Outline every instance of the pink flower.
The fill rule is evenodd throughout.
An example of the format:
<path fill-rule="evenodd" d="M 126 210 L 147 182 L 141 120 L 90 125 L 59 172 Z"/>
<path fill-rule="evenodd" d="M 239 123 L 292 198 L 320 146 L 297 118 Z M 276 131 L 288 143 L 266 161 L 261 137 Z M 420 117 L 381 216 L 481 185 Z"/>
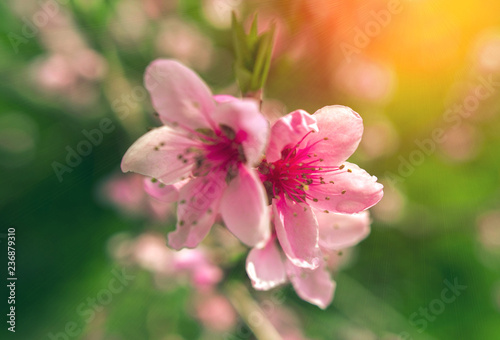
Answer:
<path fill-rule="evenodd" d="M 324 260 L 318 262 L 318 268 L 313 269 L 296 266 L 288 257 L 284 259 L 275 241 L 275 236 L 261 249 L 254 248 L 249 253 L 246 264 L 247 273 L 250 278 L 255 289 L 268 290 L 286 282 L 288 277 L 299 296 L 304 300 L 316 305 L 323 309 L 327 307 L 332 301 L 336 284 L 331 278 L 327 269 L 329 257 L 340 250 L 353 246 L 366 237 L 370 231 L 369 226 L 370 222 L 368 212 L 364 212 L 357 214 L 318 214 L 319 232 L 319 244 Z"/>
<path fill-rule="evenodd" d="M 191 284 L 200 291 L 210 290 L 223 278 L 223 273 L 221 269 L 210 261 L 206 252 L 202 249 L 184 249 L 174 254 L 173 267 L 177 272 L 184 272 L 189 274 Z"/>
<path fill-rule="evenodd" d="M 275 231 L 281 247 L 292 264 L 301 268 L 314 269 L 320 267 L 320 254 L 318 240 L 319 231 L 317 214 L 334 213 L 352 214 L 361 212 L 379 202 L 383 195 L 383 186 L 372 176 L 354 164 L 345 161 L 354 152 L 360 142 L 363 130 L 362 118 L 351 109 L 343 106 L 328 106 L 318 110 L 313 116 L 302 110 L 295 111 L 278 120 L 272 127 L 270 140 L 265 160 L 259 166 L 260 175 L 272 206 Z"/>
<path fill-rule="evenodd" d="M 220 295 L 213 293 L 215 294 L 207 294 L 204 296 L 200 296 L 195 303 L 195 310 L 197 318 L 203 323 L 203 325 L 212 330 L 218 332 L 227 332 L 236 324 L 237 316 L 235 311 L 230 303 L 225 296 Z"/>
<path fill-rule="evenodd" d="M 147 196 L 144 189 L 146 185 L 146 191 L 149 186 L 153 185 L 149 178 L 145 186 L 143 176 L 135 174 L 127 174 L 119 173 L 108 177 L 100 188 L 100 195 L 103 199 L 104 203 L 109 203 L 116 208 L 126 216 L 149 217 L 161 221 L 165 221 L 172 213 L 172 205 L 163 203 L 168 201 L 164 199 L 160 203 L 157 199 Z M 164 188 L 163 191 L 167 190 L 169 188 Z M 163 189 L 157 189 L 158 192 Z M 176 201 L 172 199 L 170 202 Z"/>
<path fill-rule="evenodd" d="M 148 132 L 133 144 L 122 158 L 122 170 L 136 172 L 153 178 L 167 186 L 173 184 L 186 181 L 178 190 L 177 230 L 169 234 L 168 241 L 171 248 L 196 247 L 208 233 L 219 211 L 229 230 L 244 243 L 250 246 L 262 245 L 269 237 L 270 231 L 265 192 L 257 175 L 250 167 L 260 161 L 268 136 L 268 123 L 260 113 L 255 101 L 234 99 L 217 102 L 204 82 L 192 71 L 177 61 L 169 60 L 156 60 L 148 67 L 145 77 L 145 85 L 151 95 L 153 105 L 165 125 Z"/>

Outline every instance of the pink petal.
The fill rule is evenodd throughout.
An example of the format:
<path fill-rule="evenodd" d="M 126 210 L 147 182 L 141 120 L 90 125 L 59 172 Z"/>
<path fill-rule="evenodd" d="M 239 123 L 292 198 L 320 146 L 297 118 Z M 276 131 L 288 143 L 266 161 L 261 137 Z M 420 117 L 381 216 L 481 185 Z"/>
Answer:
<path fill-rule="evenodd" d="M 197 294 L 195 299 L 193 299 L 197 318 L 202 322 L 203 326 L 211 330 L 206 333 L 213 333 L 220 334 L 224 333 L 229 334 L 236 324 L 237 321 L 239 320 L 233 307 L 225 296 L 213 292 L 206 294 Z M 230 336 L 223 338 L 232 338 Z M 193 305 L 189 307 L 192 309 Z"/>
<path fill-rule="evenodd" d="M 150 93 L 153 105 L 157 111 L 163 123 L 176 123 L 192 129 L 212 127 L 210 115 L 215 108 L 215 104 L 210 90 L 204 82 L 190 69 L 175 60 L 157 59 L 148 66 L 145 76 L 145 85 Z"/>
<path fill-rule="evenodd" d="M 323 180 L 324 184 L 313 184 L 309 186 L 308 194 L 318 202 L 311 200 L 307 202 L 312 206 L 320 210 L 328 210 L 329 212 L 350 214 L 360 212 L 369 208 L 379 202 L 383 196 L 383 185 L 377 182 L 377 177 L 369 175 L 366 171 L 351 163 L 345 162 L 343 169 L 330 173 L 323 174 Z"/>
<path fill-rule="evenodd" d="M 179 191 L 182 186 L 186 184 L 188 180 L 181 181 L 171 185 L 166 185 L 155 179 L 145 177 L 144 180 L 144 188 L 146 192 L 152 197 L 160 201 L 170 203 L 177 201 L 179 196 Z"/>
<path fill-rule="evenodd" d="M 208 265 L 209 263 L 207 256 L 201 248 L 195 249 L 183 249 L 177 252 L 174 252 L 173 267 L 173 269 L 180 271 L 190 271 L 194 272 L 198 267 Z"/>
<path fill-rule="evenodd" d="M 267 147 L 266 158 L 268 162 L 274 162 L 280 159 L 282 150 L 288 146 L 294 146 L 299 142 L 311 131 L 318 132 L 318 127 L 316 123 L 316 119 L 305 111 L 301 110 L 296 110 L 277 120 L 271 129 L 271 134 L 268 149 Z"/>
<path fill-rule="evenodd" d="M 223 276 L 222 270 L 218 267 L 214 265 L 209 264 L 207 265 L 201 266 L 192 272 L 192 281 L 193 285 L 199 289 L 208 289 L 212 287 L 222 280 Z"/>
<path fill-rule="evenodd" d="M 287 278 L 284 264 L 278 248 L 274 240 L 270 240 L 263 249 L 253 248 L 248 254 L 246 262 L 246 270 L 248 275 L 252 282 L 252 286 L 256 289 L 261 290 L 268 290 L 286 282 Z"/>
<path fill-rule="evenodd" d="M 260 162 L 266 145 L 269 132 L 269 125 L 266 119 L 260 112 L 256 102 L 248 99 L 240 100 L 235 100 L 219 104 L 213 114 L 213 118 L 216 124 L 228 126 L 233 129 L 236 135 L 236 140 L 242 143 L 245 156 L 248 164 L 253 165 Z"/>
<path fill-rule="evenodd" d="M 251 247 L 256 246 L 262 246 L 270 238 L 270 228 L 269 211 L 267 203 L 267 197 L 261 182 L 254 171 L 244 166 L 240 166 L 238 176 L 231 180 L 223 195 L 220 208 L 221 215 L 228 229 L 239 239 L 244 243 Z"/>
<path fill-rule="evenodd" d="M 173 214 L 173 202 L 170 203 L 162 202 L 151 197 L 147 197 L 149 198 L 147 201 L 149 211 L 146 211 L 145 214 L 160 222 L 164 222 L 169 217 Z"/>
<path fill-rule="evenodd" d="M 315 112 L 313 116 L 317 122 L 319 132 L 309 135 L 307 139 L 307 145 L 311 146 L 316 143 L 311 149 L 320 158 L 324 158 L 324 164 L 332 165 L 339 165 L 351 156 L 358 146 L 362 136 L 363 130 L 363 122 L 361 117 L 354 111 L 348 107 L 337 105 L 324 107 Z"/>
<path fill-rule="evenodd" d="M 226 187 L 225 178 L 225 173 L 216 172 L 206 176 L 193 179 L 180 190 L 177 212 L 178 221 L 176 230 L 168 234 L 168 242 L 171 247 L 178 250 L 185 247 L 190 248 L 194 248 L 205 238 L 214 222 L 219 209 L 220 202 L 223 192 Z"/>
<path fill-rule="evenodd" d="M 319 243 L 320 247 L 332 250 L 339 250 L 350 247 L 355 245 L 368 236 L 370 232 L 370 221 L 369 214 L 366 210 L 358 214 L 345 214 L 325 213 L 321 211 L 315 211 L 319 226 Z"/>
<path fill-rule="evenodd" d="M 320 260 L 320 253 L 318 245 L 318 226 L 316 218 L 310 207 L 304 204 L 300 204 L 286 198 L 283 200 L 273 200 L 273 204 L 274 224 L 278 239 L 283 250 L 289 259 L 297 266 L 313 269 L 318 267 Z"/>
<path fill-rule="evenodd" d="M 136 141 L 127 151 L 122 159 L 121 168 L 123 172 L 131 171 L 155 178 L 168 185 L 182 180 L 190 174 L 195 161 L 191 158 L 184 157 L 186 148 L 197 146 L 197 143 L 189 138 L 183 130 L 175 130 L 167 125 L 162 127 L 151 130 Z M 183 157 L 179 158 L 181 154 Z"/>
<path fill-rule="evenodd" d="M 323 309 L 325 309 L 331 302 L 333 298 L 336 285 L 335 281 L 331 279 L 330 275 L 326 270 L 323 263 L 316 269 L 312 270 L 295 266 L 292 262 L 287 261 L 286 266 L 289 278 L 296 292 L 300 298 Z"/>
<path fill-rule="evenodd" d="M 230 95 L 228 95 L 223 94 L 213 95 L 214 100 L 218 103 L 223 103 L 232 101 L 237 100 L 239 100 L 235 97 Z"/>

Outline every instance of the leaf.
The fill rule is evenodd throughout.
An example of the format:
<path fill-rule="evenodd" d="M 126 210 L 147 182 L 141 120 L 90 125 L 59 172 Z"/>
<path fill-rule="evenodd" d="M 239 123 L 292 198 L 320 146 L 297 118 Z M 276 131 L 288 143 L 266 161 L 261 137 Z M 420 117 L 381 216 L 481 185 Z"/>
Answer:
<path fill-rule="evenodd" d="M 258 18 L 257 14 L 255 15 L 248 35 L 246 34 L 242 24 L 238 22 L 236 16 L 233 11 L 232 20 L 233 38 L 235 54 L 235 72 L 238 84 L 243 94 L 254 93 L 262 89 L 267 78 L 270 67 L 274 39 L 275 25 L 274 22 L 269 30 L 259 35 L 258 32 Z"/>

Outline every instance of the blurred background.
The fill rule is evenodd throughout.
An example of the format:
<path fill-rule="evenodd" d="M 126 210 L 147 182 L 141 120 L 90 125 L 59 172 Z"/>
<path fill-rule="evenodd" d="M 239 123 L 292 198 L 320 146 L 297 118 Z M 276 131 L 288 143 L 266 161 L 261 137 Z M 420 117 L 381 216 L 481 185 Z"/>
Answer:
<path fill-rule="evenodd" d="M 234 308 L 235 300 L 255 300 L 284 339 L 394 340 L 399 339 L 500 339 L 500 22 L 498 1 L 404 0 L 119 0 L 10 0 L 0 3 L 0 195 L 1 287 L 2 338 L 37 339 L 256 339 Z M 366 125 L 363 140 L 352 160 L 385 184 L 385 198 L 370 212 L 373 220 L 371 235 L 357 247 L 342 255 L 334 302 L 325 312 L 299 299 L 289 285 L 266 293 L 253 291 L 243 267 L 247 250 L 222 228 L 217 226 L 197 251 L 176 253 L 166 248 L 165 234 L 174 228 L 175 210 L 144 195 L 142 177 L 121 174 L 119 164 L 126 149 L 150 127 L 159 125 L 141 80 L 146 66 L 156 58 L 176 58 L 195 70 L 218 93 L 239 94 L 234 79 L 230 19 L 232 10 L 248 23 L 257 12 L 261 30 L 276 22 L 277 32 L 270 73 L 264 92 L 263 112 L 274 118 L 301 107 L 311 113 L 325 105 L 338 104 L 350 106 L 362 116 Z M 7 331 L 7 229 L 16 228 L 16 334 Z"/>

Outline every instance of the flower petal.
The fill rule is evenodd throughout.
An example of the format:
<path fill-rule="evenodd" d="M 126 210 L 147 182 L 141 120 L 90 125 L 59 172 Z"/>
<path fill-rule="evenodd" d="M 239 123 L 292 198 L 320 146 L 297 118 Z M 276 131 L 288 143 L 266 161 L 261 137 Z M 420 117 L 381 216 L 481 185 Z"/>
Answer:
<path fill-rule="evenodd" d="M 304 204 L 300 204 L 286 198 L 277 200 L 273 199 L 273 205 L 274 223 L 278 239 L 283 250 L 292 263 L 301 267 L 313 269 L 318 267 L 320 260 L 320 253 L 318 245 L 318 226 L 316 218 L 311 208 Z"/>
<path fill-rule="evenodd" d="M 152 197 L 160 201 L 170 203 L 177 201 L 179 196 L 179 191 L 182 186 L 186 184 L 190 180 L 186 180 L 169 185 L 164 184 L 155 179 L 145 177 L 144 180 L 144 190 Z"/>
<path fill-rule="evenodd" d="M 337 105 L 324 107 L 315 112 L 313 115 L 317 122 L 319 132 L 309 135 L 307 139 L 307 145 L 311 147 L 311 151 L 318 155 L 318 157 L 324 159 L 324 163 L 330 165 L 339 165 L 351 156 L 358 146 L 362 136 L 363 130 L 363 122 L 361 117 L 354 111 L 348 107 Z"/>
<path fill-rule="evenodd" d="M 204 238 L 207 235 L 215 221 L 223 192 L 226 187 L 224 178 L 226 173 L 216 172 L 206 176 L 193 179 L 180 190 L 177 212 L 178 221 L 176 230 L 168 234 L 168 242 L 169 246 L 177 250 L 185 247 L 192 248 L 196 247 Z"/>
<path fill-rule="evenodd" d="M 270 236 L 270 230 L 269 211 L 267 203 L 267 197 L 261 182 L 254 171 L 244 166 L 240 166 L 238 175 L 229 184 L 223 195 L 220 208 L 221 215 L 227 227 L 236 237 L 249 246 L 263 246 Z"/>
<path fill-rule="evenodd" d="M 248 164 L 254 165 L 261 160 L 266 145 L 269 132 L 269 125 L 266 119 L 260 112 L 257 103 L 253 100 L 246 99 L 240 100 L 234 100 L 225 102 L 218 105 L 213 114 L 214 122 L 219 125 L 226 125 L 233 129 L 236 135 L 236 140 L 242 143 L 245 156 Z"/>
<path fill-rule="evenodd" d="M 271 129 L 271 134 L 268 149 L 267 147 L 266 158 L 268 162 L 274 162 L 280 159 L 282 150 L 287 146 L 294 146 L 299 142 L 311 131 L 317 132 L 318 130 L 316 119 L 305 111 L 301 110 L 296 110 L 277 120 Z"/>
<path fill-rule="evenodd" d="M 336 285 L 335 281 L 331 279 L 330 275 L 326 270 L 323 263 L 320 264 L 319 268 L 312 270 L 295 266 L 292 262 L 287 261 L 286 266 L 289 278 L 296 292 L 300 298 L 323 309 L 325 309 L 331 302 L 333 298 Z"/>
<path fill-rule="evenodd" d="M 287 278 L 284 264 L 279 250 L 273 238 L 262 249 L 254 248 L 248 254 L 246 262 L 246 270 L 248 275 L 252 282 L 253 287 L 258 290 L 268 290 L 286 282 Z"/>
<path fill-rule="evenodd" d="M 377 178 L 368 174 L 366 171 L 351 163 L 345 162 L 343 168 L 333 172 L 327 172 L 323 174 L 323 184 L 315 183 L 309 186 L 308 195 L 315 200 L 308 200 L 308 203 L 315 208 L 321 210 L 327 210 L 330 212 L 351 214 L 360 212 L 369 208 L 379 202 L 383 196 L 383 185 L 377 182 Z"/>
<path fill-rule="evenodd" d="M 167 185 L 180 181 L 190 174 L 195 161 L 191 158 L 183 157 L 184 151 L 191 147 L 197 146 L 196 142 L 188 138 L 187 134 L 180 129 L 176 130 L 168 126 L 162 126 L 162 127 L 151 130 L 136 141 L 127 151 L 122 159 L 121 168 L 123 172 L 131 171 L 155 178 Z"/>
<path fill-rule="evenodd" d="M 237 100 L 239 99 L 231 95 L 221 94 L 217 94 L 219 95 L 214 95 L 213 98 L 217 103 L 223 103 L 232 101 Z"/>
<path fill-rule="evenodd" d="M 163 123 L 176 123 L 192 129 L 212 127 L 210 115 L 215 107 L 215 102 L 212 97 L 211 91 L 199 76 L 190 69 L 177 61 L 164 59 L 159 59 L 154 61 L 148 66 L 145 76 L 145 85 L 151 96 L 152 102 L 154 107 L 157 111 Z"/>
<path fill-rule="evenodd" d="M 355 245 L 368 236 L 370 232 L 370 220 L 368 211 L 364 211 L 358 214 L 344 214 L 326 213 L 319 211 L 315 211 L 319 226 L 319 243 L 320 247 L 332 250 L 339 250 L 350 247 Z"/>

